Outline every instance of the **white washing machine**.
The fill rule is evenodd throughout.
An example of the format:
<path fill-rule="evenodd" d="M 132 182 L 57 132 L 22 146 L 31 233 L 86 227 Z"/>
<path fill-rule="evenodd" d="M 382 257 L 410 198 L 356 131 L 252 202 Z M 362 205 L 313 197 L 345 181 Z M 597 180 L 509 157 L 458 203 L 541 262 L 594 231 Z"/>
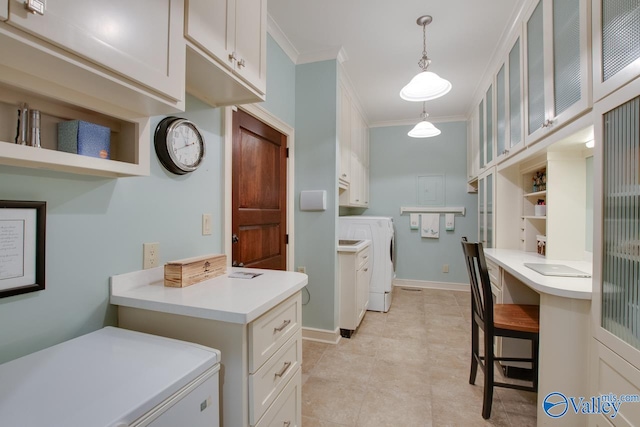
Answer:
<path fill-rule="evenodd" d="M 373 251 L 369 306 L 368 310 L 374 311 L 387 312 L 390 308 L 392 296 L 392 284 L 395 277 L 394 226 L 392 217 L 370 216 L 340 216 L 339 221 L 339 238 L 355 240 L 366 239 L 371 240 L 372 251 Z"/>

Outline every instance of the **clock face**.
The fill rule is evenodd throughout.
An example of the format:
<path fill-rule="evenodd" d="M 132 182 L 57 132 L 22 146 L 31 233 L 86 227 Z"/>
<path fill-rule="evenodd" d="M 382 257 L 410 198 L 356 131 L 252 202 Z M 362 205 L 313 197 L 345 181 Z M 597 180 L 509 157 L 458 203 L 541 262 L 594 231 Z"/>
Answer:
<path fill-rule="evenodd" d="M 194 124 L 188 120 L 174 117 L 167 117 L 161 121 L 156 129 L 154 140 L 155 147 L 159 159 L 165 168 L 171 172 L 177 174 L 184 174 L 194 171 L 201 163 L 204 157 L 205 151 L 204 139 Z"/>

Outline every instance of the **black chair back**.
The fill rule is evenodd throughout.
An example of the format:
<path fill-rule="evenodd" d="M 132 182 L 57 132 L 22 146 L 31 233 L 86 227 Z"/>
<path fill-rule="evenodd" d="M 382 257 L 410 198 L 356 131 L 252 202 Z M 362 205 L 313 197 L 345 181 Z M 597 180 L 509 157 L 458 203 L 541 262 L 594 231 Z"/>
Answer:
<path fill-rule="evenodd" d="M 483 330 L 489 325 L 493 325 L 493 298 L 488 270 L 485 259 L 482 244 L 467 241 L 466 237 L 463 237 L 461 242 L 470 281 L 472 300 L 472 314 Z"/>

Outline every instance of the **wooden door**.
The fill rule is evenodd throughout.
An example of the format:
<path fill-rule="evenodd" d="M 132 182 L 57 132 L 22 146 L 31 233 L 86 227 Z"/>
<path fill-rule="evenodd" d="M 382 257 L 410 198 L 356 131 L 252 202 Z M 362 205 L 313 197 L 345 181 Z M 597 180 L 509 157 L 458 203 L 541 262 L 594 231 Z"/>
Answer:
<path fill-rule="evenodd" d="M 287 141 L 286 136 L 243 111 L 239 110 L 233 113 L 232 198 L 232 230 L 233 236 L 232 255 L 233 264 L 247 267 L 286 270 L 286 199 Z"/>

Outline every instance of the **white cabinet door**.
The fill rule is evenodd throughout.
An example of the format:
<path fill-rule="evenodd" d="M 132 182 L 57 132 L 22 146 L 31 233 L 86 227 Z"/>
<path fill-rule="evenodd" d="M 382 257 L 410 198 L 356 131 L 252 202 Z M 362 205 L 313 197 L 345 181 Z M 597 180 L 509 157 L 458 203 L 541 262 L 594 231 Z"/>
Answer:
<path fill-rule="evenodd" d="M 233 54 L 234 47 L 235 21 L 235 2 L 231 0 L 186 0 L 185 4 L 186 14 L 185 36 L 209 54 L 218 58 L 220 63 L 230 69 L 234 67 L 233 59 L 228 56 Z"/>
<path fill-rule="evenodd" d="M 262 93 L 266 93 L 266 48 L 267 4 L 266 0 L 236 0 L 235 13 L 235 40 L 236 72 L 248 83 Z"/>
<path fill-rule="evenodd" d="M 263 95 L 266 91 L 266 0 L 187 0 L 186 7 L 186 20 L 185 37 L 215 59 L 216 62 L 236 75 Z M 218 84 L 228 84 L 219 80 Z M 225 99 L 224 104 L 230 104 Z"/>
<path fill-rule="evenodd" d="M 345 185 L 350 183 L 351 177 L 350 169 L 351 159 L 351 101 L 345 89 L 342 85 L 340 88 L 340 114 L 339 131 L 340 163 L 339 180 L 343 182 Z"/>
<path fill-rule="evenodd" d="M 126 0 L 113 0 L 101 2 L 72 2 L 48 1 L 42 15 L 30 13 L 26 10 L 22 0 L 9 0 L 10 11 L 8 23 L 116 73 L 135 81 L 172 99 L 184 100 L 184 64 L 183 21 L 184 5 L 182 0 L 140 0 L 133 2 Z"/>
<path fill-rule="evenodd" d="M 9 0 L 0 0 L 0 20 L 6 20 L 8 17 L 8 6 Z"/>

